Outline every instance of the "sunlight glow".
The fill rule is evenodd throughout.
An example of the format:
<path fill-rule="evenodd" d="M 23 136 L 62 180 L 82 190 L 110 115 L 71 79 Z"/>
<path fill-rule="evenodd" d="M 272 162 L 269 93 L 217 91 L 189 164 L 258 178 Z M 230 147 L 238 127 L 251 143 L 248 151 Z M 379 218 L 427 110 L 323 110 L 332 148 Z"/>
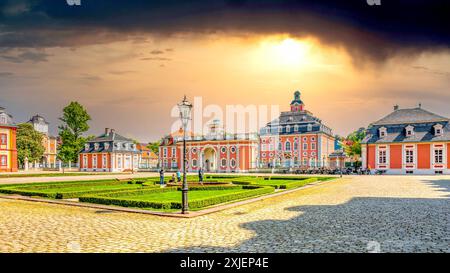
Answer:
<path fill-rule="evenodd" d="M 306 41 L 305 42 L 290 38 L 285 38 L 281 40 L 271 40 L 262 42 L 261 47 L 262 52 L 265 56 L 265 61 L 272 65 L 280 66 L 291 69 L 294 68 L 300 68 L 310 62 L 310 54 L 311 44 Z"/>

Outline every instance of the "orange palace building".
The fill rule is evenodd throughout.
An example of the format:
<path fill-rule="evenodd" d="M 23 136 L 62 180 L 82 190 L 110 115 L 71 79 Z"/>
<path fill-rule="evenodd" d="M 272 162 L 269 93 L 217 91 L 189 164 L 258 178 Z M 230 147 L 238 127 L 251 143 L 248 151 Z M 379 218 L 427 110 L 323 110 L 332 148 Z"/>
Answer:
<path fill-rule="evenodd" d="M 294 99 L 291 103 L 290 107 L 290 111 L 284 112 L 275 120 L 269 123 L 260 130 L 260 136 L 261 146 L 260 150 L 261 166 L 268 168 L 274 167 L 293 168 L 318 168 L 322 167 L 333 168 L 336 163 L 336 158 L 329 157 L 335 152 L 335 138 L 332 133 L 331 129 L 309 111 L 305 109 L 305 105 L 301 98 L 301 93 L 298 91 L 294 93 Z"/>
<path fill-rule="evenodd" d="M 334 151 L 335 139 L 332 134 L 332 130 L 310 112 L 306 110 L 304 105 L 300 98 L 300 92 L 296 91 L 291 106 L 290 111 L 281 113 L 279 118 L 271 122 L 265 127 L 260 130 L 260 134 L 250 134 L 232 135 L 224 133 L 218 120 L 214 121 L 210 126 L 208 134 L 204 136 L 197 136 L 187 132 L 187 171 L 194 172 L 202 168 L 206 172 L 217 172 L 221 173 L 234 172 L 248 172 L 255 169 L 277 167 L 308 168 L 331 167 L 330 156 Z M 163 138 L 159 152 L 159 165 L 166 170 L 182 170 L 183 154 L 183 132 L 182 129 Z"/>
<path fill-rule="evenodd" d="M 12 116 L 8 114 L 4 108 L 0 107 L 0 172 L 17 172 L 18 170 L 17 154 L 16 141 L 16 137 L 17 127 L 13 123 Z"/>
<path fill-rule="evenodd" d="M 122 172 L 137 171 L 139 167 L 141 152 L 137 149 L 137 145 L 130 139 L 117 134 L 114 129 L 105 128 L 105 133 L 91 140 L 86 143 L 84 149 L 80 152 L 79 157 L 80 171 L 85 172 Z"/>
<path fill-rule="evenodd" d="M 247 172 L 257 167 L 258 148 L 259 142 L 257 135 L 247 134 L 240 135 L 238 134 L 224 134 L 219 125 L 219 121 L 215 120 L 210 126 L 210 132 L 205 136 L 197 136 L 187 132 L 186 140 L 187 159 L 186 170 L 189 172 L 195 172 L 202 168 L 206 172 L 220 172 L 224 173 L 243 172 Z M 183 130 L 182 129 L 163 138 L 159 151 L 160 165 L 167 170 L 182 170 L 183 154 Z"/>
<path fill-rule="evenodd" d="M 373 123 L 369 126 L 366 137 L 362 143 L 362 154 L 363 168 L 368 168 L 372 170 L 376 170 L 383 171 L 389 174 L 450 174 L 450 119 L 435 114 L 421 108 L 421 106 L 411 109 L 400 109 L 396 105 L 393 112 L 380 120 Z"/>

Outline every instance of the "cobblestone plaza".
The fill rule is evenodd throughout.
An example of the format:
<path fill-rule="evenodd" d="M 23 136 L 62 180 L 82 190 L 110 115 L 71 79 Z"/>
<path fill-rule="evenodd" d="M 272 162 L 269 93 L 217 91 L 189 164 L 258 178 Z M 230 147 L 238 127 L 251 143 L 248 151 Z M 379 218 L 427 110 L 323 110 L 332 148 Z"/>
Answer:
<path fill-rule="evenodd" d="M 48 204 L 0 199 L 0 252 L 450 252 L 450 176 L 355 176 L 335 180 L 309 188 L 211 214 L 189 219 L 172 218 Z"/>

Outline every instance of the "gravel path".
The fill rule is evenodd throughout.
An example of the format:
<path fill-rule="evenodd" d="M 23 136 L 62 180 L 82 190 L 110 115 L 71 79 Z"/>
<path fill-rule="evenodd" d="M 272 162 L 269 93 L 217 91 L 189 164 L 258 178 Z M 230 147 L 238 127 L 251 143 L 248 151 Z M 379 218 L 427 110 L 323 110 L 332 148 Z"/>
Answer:
<path fill-rule="evenodd" d="M 307 189 L 192 219 L 177 219 L 47 204 L 0 199 L 0 252 L 450 252 L 450 176 L 363 176 L 340 179 Z"/>

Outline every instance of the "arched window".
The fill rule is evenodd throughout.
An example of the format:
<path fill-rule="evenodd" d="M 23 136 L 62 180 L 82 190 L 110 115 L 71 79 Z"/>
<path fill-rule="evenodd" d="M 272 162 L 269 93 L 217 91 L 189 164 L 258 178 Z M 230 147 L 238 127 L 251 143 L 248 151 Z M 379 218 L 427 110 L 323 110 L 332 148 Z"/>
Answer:
<path fill-rule="evenodd" d="M 291 144 L 288 140 L 285 144 L 285 150 L 287 151 L 291 151 Z"/>
<path fill-rule="evenodd" d="M 222 159 L 221 161 L 221 165 L 222 167 L 226 167 L 227 165 L 227 160 L 226 159 Z"/>
<path fill-rule="evenodd" d="M 298 142 L 294 142 L 294 150 L 297 151 L 298 149 Z"/>
<path fill-rule="evenodd" d="M 231 159 L 230 164 L 231 167 L 234 168 L 236 167 L 236 160 L 235 159 Z"/>

